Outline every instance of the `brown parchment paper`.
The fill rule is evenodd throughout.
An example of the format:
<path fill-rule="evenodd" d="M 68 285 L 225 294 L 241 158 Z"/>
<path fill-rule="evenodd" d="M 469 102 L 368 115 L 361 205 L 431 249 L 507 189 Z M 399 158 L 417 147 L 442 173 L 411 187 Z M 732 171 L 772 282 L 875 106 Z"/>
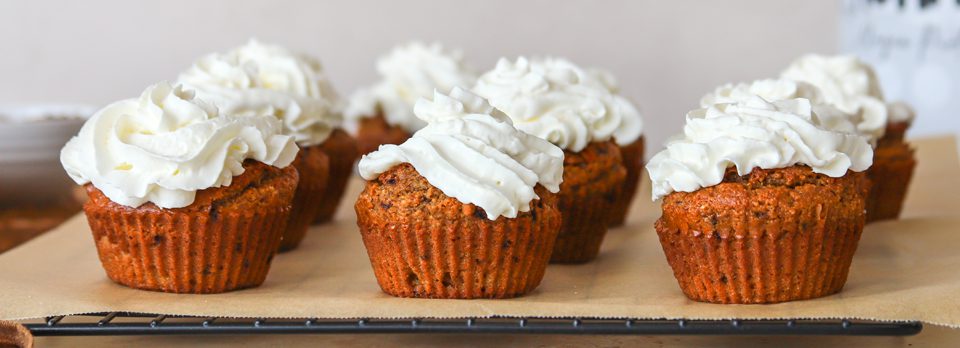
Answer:
<path fill-rule="evenodd" d="M 574 266 L 551 265 L 540 287 L 528 296 L 506 300 L 434 300 L 393 298 L 380 292 L 373 276 L 354 221 L 350 201 L 332 225 L 313 227 L 300 249 L 276 257 L 267 281 L 258 288 L 217 295 L 177 295 L 134 290 L 112 283 L 103 275 L 85 219 L 80 214 L 52 232 L 0 256 L 0 318 L 15 319 L 105 311 L 126 311 L 170 314 L 233 317 L 406 318 L 418 317 L 443 318 L 499 316 L 692 319 L 835 318 L 890 320 L 918 320 L 932 324 L 960 327 L 960 207 L 960 166 L 953 137 L 914 141 L 918 148 L 919 164 L 902 221 L 871 224 L 864 233 L 845 288 L 840 294 L 820 299 L 771 305 L 716 305 L 688 301 L 677 286 L 651 225 L 660 211 L 649 199 L 649 185 L 646 181 L 627 226 L 609 232 L 601 256 L 590 264 Z M 359 193 L 360 179 L 352 181 L 347 200 Z"/>

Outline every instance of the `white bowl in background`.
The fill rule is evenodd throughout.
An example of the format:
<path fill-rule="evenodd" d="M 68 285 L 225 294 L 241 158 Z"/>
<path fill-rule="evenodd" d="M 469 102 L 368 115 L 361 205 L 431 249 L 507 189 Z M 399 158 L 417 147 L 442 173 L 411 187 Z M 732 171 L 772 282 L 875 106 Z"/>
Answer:
<path fill-rule="evenodd" d="M 71 198 L 73 183 L 62 168 L 59 159 L 60 150 L 67 141 L 78 132 L 85 120 L 96 111 L 95 107 L 82 105 L 48 104 L 0 106 L 0 206 L 42 205 L 62 202 Z"/>

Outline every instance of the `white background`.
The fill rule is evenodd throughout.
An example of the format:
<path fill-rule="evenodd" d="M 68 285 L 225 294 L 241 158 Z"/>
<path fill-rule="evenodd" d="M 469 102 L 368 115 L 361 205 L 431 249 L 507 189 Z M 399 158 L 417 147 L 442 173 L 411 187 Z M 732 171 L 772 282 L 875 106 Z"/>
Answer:
<path fill-rule="evenodd" d="M 623 93 L 637 102 L 645 113 L 649 148 L 654 151 L 667 136 L 680 130 L 685 112 L 695 107 L 700 96 L 720 83 L 772 76 L 798 55 L 808 52 L 836 53 L 839 4 L 833 0 L 645 1 L 630 0 L 612 1 L 446 1 L 442 0 L 390 1 L 198 1 L 180 0 L 150 1 L 99 1 L 1 1 L 0 11 L 0 103 L 49 102 L 78 102 L 100 104 L 138 95 L 146 85 L 165 79 L 171 79 L 200 55 L 242 44 L 252 36 L 319 56 L 341 95 L 376 79 L 372 62 L 396 43 L 410 39 L 435 40 L 463 49 L 471 64 L 483 71 L 492 67 L 498 57 L 525 54 L 547 54 L 565 56 L 582 65 L 609 68 L 619 77 Z"/>

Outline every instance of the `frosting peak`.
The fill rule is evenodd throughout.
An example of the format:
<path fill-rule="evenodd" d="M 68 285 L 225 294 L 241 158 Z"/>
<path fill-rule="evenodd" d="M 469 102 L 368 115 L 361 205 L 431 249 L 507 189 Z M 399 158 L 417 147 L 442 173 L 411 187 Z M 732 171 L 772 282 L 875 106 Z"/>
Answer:
<path fill-rule="evenodd" d="M 448 96 L 435 91 L 433 100 L 420 99 L 414 108 L 416 115 L 428 124 L 401 145 L 381 145 L 379 150 L 363 156 L 359 163 L 360 176 L 370 181 L 399 163 L 409 163 L 433 186 L 461 202 L 474 204 L 483 209 L 489 219 L 494 220 L 501 216 L 514 219 L 519 213 L 529 211 L 531 200 L 539 198 L 533 189 L 539 183 L 552 192 L 557 192 L 562 181 L 563 151 L 550 143 L 515 129 L 508 117 L 492 107 L 482 98 L 455 87 Z"/>
<path fill-rule="evenodd" d="M 825 103 L 833 106 L 847 114 L 856 116 L 858 132 L 875 140 L 883 136 L 888 122 L 888 112 L 878 80 L 874 71 L 871 66 L 854 56 L 827 56 L 812 54 L 807 54 L 797 59 L 780 74 L 782 78 L 790 79 L 809 83 L 819 88 Z"/>
<path fill-rule="evenodd" d="M 734 165 L 740 175 L 748 174 L 755 168 L 772 169 L 783 168 L 799 164 L 811 167 L 813 171 L 833 177 L 843 176 L 848 170 L 863 171 L 872 164 L 873 151 L 866 138 L 859 135 L 832 130 L 823 126 L 808 99 L 797 99 L 768 102 L 758 96 L 745 101 L 729 104 L 719 104 L 689 112 L 683 133 L 667 142 L 665 149 L 655 155 L 646 166 L 653 185 L 653 199 L 658 199 L 675 191 L 690 192 L 722 182 L 726 168 Z"/>
<path fill-rule="evenodd" d="M 285 134 L 293 135 L 299 144 L 308 146 L 322 143 L 341 122 L 337 109 L 338 97 L 327 79 L 319 62 L 311 57 L 294 52 L 280 46 L 264 44 L 252 38 L 248 43 L 224 53 L 215 53 L 204 56 L 179 76 L 179 82 L 196 90 L 200 98 L 215 103 L 224 113 L 239 116 L 252 116 L 273 115 L 282 121 Z"/>
<path fill-rule="evenodd" d="M 243 161 L 248 158 L 279 167 L 289 166 L 298 151 L 291 137 L 278 134 L 281 128 L 280 122 L 271 117 L 236 117 L 229 115 L 219 115 L 216 108 L 194 97 L 194 92 L 163 82 L 146 89 L 139 98 L 119 101 L 105 107 L 92 116 L 61 151 L 61 162 L 72 179 L 79 184 L 91 183 L 114 202 L 134 208 L 150 201 L 162 208 L 176 208 L 188 206 L 194 201 L 196 190 L 229 185 L 233 177 L 243 173 Z"/>
<path fill-rule="evenodd" d="M 700 106 L 705 109 L 716 104 L 722 104 L 744 102 L 758 96 L 768 101 L 776 101 L 800 98 L 807 99 L 814 105 L 823 103 L 823 97 L 819 89 L 813 85 L 805 82 L 786 79 L 766 79 L 753 81 L 749 83 L 727 84 L 717 87 L 713 92 L 701 97 Z"/>
<path fill-rule="evenodd" d="M 716 104 L 726 104 L 744 102 L 748 102 L 757 97 L 769 102 L 773 102 L 801 98 L 809 101 L 822 126 L 831 130 L 850 133 L 860 133 L 856 125 L 861 123 L 860 116 L 846 113 L 825 102 L 821 92 L 817 87 L 806 82 L 783 79 L 764 79 L 748 83 L 728 84 L 718 87 L 712 92 L 701 98 L 700 104 L 702 108 L 708 108 Z"/>
<path fill-rule="evenodd" d="M 371 87 L 359 90 L 352 95 L 343 115 L 353 127 L 359 118 L 374 116 L 379 106 L 388 124 L 402 127 L 412 133 L 425 125 L 414 115 L 412 108 L 419 98 L 431 96 L 435 90 L 447 91 L 455 87 L 466 88 L 473 85 L 476 79 L 474 71 L 465 64 L 462 52 L 455 50 L 447 50 L 437 42 L 429 45 L 418 42 L 413 42 L 394 47 L 392 51 L 378 60 L 376 64 L 376 69 L 382 77 L 381 81 Z"/>
<path fill-rule="evenodd" d="M 585 71 L 568 60 L 557 58 L 529 59 L 521 56 L 514 62 L 501 58 L 495 68 L 480 77 L 473 91 L 488 99 L 490 103 L 510 116 L 519 129 L 547 140 L 564 149 L 579 151 L 594 141 L 606 141 L 614 137 L 619 145 L 626 145 L 638 139 L 642 131 L 642 121 L 636 108 L 624 98 L 613 93 L 617 88 L 615 82 L 599 70 Z"/>
<path fill-rule="evenodd" d="M 483 98 L 459 88 L 455 88 L 451 91 L 449 96 L 434 90 L 434 96 L 432 101 L 421 98 L 415 105 L 413 110 L 417 117 L 428 124 L 438 122 L 461 119 L 472 114 L 476 114 L 489 115 L 498 120 L 512 124 L 508 117 L 498 110 L 494 108 Z"/>

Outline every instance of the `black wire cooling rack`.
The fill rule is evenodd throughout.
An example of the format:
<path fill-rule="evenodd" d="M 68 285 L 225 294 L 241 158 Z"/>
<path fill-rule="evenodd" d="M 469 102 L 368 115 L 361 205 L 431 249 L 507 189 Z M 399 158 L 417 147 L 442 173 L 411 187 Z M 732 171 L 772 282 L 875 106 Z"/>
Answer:
<path fill-rule="evenodd" d="M 827 335 L 902 336 L 915 335 L 923 329 L 920 322 L 884 322 L 853 320 L 670 320 L 565 318 L 561 319 L 527 318 L 420 319 L 397 320 L 376 319 L 340 320 L 308 318 L 298 319 L 228 318 L 176 316 L 120 312 L 110 312 L 50 317 L 41 322 L 28 322 L 24 324 L 35 336 L 155 335 L 244 334 L 419 333 L 480 333 L 557 334 L 636 335 Z"/>

